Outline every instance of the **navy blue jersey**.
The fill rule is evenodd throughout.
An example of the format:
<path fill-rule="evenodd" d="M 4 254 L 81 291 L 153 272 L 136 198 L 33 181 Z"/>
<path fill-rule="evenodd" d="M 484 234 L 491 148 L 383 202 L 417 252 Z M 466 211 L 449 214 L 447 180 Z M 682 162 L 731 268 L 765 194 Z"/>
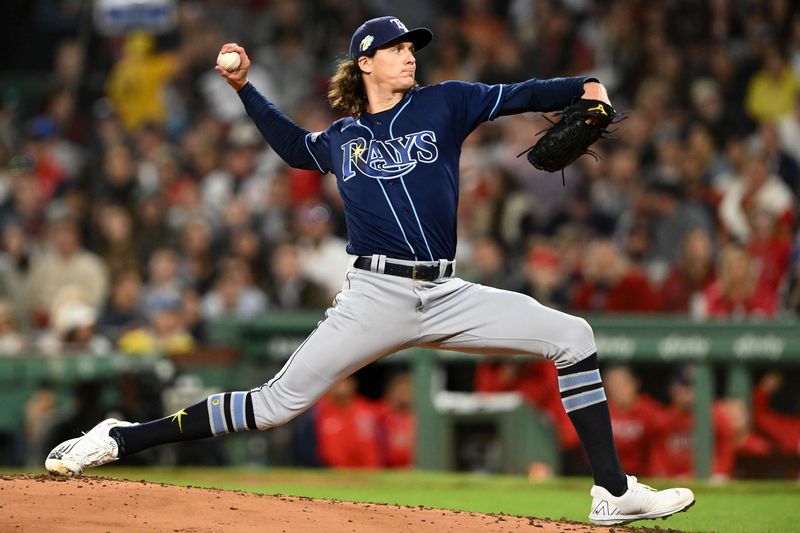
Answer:
<path fill-rule="evenodd" d="M 247 111 L 269 144 L 290 166 L 335 174 L 344 205 L 349 240 L 347 250 L 349 254 L 364 255 L 381 254 L 392 258 L 425 261 L 454 258 L 456 249 L 456 217 L 459 189 L 459 161 L 463 140 L 481 123 L 500 116 L 530 111 L 553 111 L 567 106 L 583 94 L 583 85 L 589 78 L 577 77 L 527 81 L 523 83 L 492 85 L 454 81 L 409 90 L 394 108 L 374 114 L 364 113 L 357 118 L 348 117 L 336 121 L 324 131 L 312 133 L 298 126 L 270 103 L 249 83 L 238 92 Z"/>

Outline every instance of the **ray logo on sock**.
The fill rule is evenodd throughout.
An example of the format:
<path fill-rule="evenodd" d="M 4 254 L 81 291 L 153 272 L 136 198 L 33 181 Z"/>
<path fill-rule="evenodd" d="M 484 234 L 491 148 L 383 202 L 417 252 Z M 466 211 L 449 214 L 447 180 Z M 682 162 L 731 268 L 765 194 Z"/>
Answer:
<path fill-rule="evenodd" d="M 185 410 L 179 410 L 171 416 L 171 420 L 174 422 L 178 421 L 177 422 L 179 427 L 179 430 L 182 434 L 182 417 L 184 416 L 188 416 L 188 415 Z"/>

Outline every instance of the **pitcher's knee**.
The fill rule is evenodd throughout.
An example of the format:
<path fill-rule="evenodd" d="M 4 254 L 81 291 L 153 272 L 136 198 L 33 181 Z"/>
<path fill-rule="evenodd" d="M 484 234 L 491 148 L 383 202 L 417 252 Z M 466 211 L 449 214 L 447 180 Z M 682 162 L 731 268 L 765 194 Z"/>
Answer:
<path fill-rule="evenodd" d="M 317 398 L 304 394 L 292 394 L 276 384 L 272 386 L 265 384 L 260 387 L 252 390 L 253 406 L 254 415 L 257 428 L 262 431 L 283 425 L 304 412 L 312 405 Z"/>
<path fill-rule="evenodd" d="M 554 362 L 558 368 L 562 368 L 576 363 L 589 356 L 597 351 L 595 343 L 593 331 L 591 325 L 584 319 L 576 316 L 566 315 L 570 318 L 564 321 L 562 333 L 563 342 L 559 345 Z"/>

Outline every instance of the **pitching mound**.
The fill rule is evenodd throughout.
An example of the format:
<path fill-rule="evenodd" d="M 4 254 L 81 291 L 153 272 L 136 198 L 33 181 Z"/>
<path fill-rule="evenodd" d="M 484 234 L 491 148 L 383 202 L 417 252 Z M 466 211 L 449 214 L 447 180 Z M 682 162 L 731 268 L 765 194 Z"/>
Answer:
<path fill-rule="evenodd" d="M 236 531 L 260 531 L 293 533 L 386 532 L 410 531 L 417 532 L 474 532 L 478 533 L 522 531 L 549 532 L 563 531 L 578 532 L 624 531 L 629 528 L 602 528 L 569 522 L 556 522 L 538 519 L 375 504 L 365 504 L 294 497 L 260 495 L 248 493 L 115 480 L 101 477 L 86 477 L 71 479 L 24 475 L 0 478 L 0 531 L 48 532 L 59 531 L 92 532 L 141 531 L 205 532 Z"/>

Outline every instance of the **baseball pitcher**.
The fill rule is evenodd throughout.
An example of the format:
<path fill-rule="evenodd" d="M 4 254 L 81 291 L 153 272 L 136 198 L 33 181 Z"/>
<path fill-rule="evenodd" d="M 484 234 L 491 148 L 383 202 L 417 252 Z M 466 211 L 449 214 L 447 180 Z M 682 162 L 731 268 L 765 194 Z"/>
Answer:
<path fill-rule="evenodd" d="M 159 444 L 276 427 L 304 412 L 336 382 L 362 367 L 393 352 L 415 346 L 482 354 L 527 354 L 545 357 L 556 365 L 563 405 L 576 429 L 591 464 L 594 482 L 589 520 L 606 525 L 667 516 L 687 509 L 695 502 L 693 493 L 685 488 L 656 491 L 625 474 L 617 457 L 592 329 L 585 320 L 546 307 L 527 296 L 467 282 L 456 276 L 456 217 L 459 188 L 459 158 L 463 141 L 479 124 L 512 114 L 536 111 L 572 110 L 554 128 L 569 126 L 573 132 L 528 155 L 532 163 L 551 170 L 562 168 L 588 149 L 614 116 L 605 88 L 596 79 L 576 77 L 493 85 L 452 81 L 420 88 L 415 80 L 416 52 L 430 43 L 433 34 L 427 28 L 408 29 L 399 19 L 388 16 L 365 21 L 353 34 L 347 56 L 331 80 L 328 99 L 332 107 L 349 115 L 318 132 L 305 131 L 268 101 L 247 79 L 250 62 L 243 47 L 226 43 L 220 52 L 236 52 L 240 57 L 238 69 L 231 71 L 217 66 L 270 146 L 291 166 L 335 175 L 344 206 L 351 259 L 341 290 L 319 324 L 270 381 L 252 390 L 215 394 L 164 419 L 138 424 L 107 419 L 79 438 L 61 443 L 46 458 L 46 468 L 53 473 L 70 476 Z"/>

